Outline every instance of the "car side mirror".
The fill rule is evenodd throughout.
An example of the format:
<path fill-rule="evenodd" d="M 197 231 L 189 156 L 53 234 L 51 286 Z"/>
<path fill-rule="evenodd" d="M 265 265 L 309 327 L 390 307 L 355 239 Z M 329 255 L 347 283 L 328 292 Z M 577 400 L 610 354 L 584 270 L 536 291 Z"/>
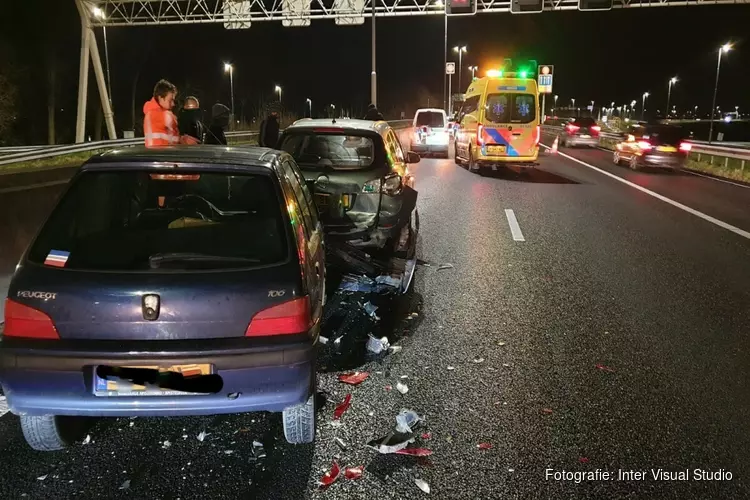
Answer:
<path fill-rule="evenodd" d="M 408 151 L 407 156 L 407 163 L 410 164 L 415 164 L 420 162 L 421 158 L 417 153 L 412 151 Z"/>

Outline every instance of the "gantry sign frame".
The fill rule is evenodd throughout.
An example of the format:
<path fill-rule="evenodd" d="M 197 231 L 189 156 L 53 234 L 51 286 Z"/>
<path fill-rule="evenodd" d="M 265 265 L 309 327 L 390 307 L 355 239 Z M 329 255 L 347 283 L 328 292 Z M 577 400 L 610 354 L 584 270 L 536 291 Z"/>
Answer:
<path fill-rule="evenodd" d="M 372 13 L 373 3 L 376 17 L 394 17 L 424 15 L 446 16 L 444 2 L 433 0 L 75 0 L 82 23 L 81 54 L 80 58 L 76 142 L 84 142 L 89 59 L 93 67 L 105 117 L 109 138 L 116 138 L 113 117 L 96 39 L 93 29 L 99 27 L 154 26 L 184 24 L 223 24 L 228 29 L 249 29 L 253 22 L 276 21 L 290 27 L 309 26 L 312 20 L 333 19 L 338 25 L 361 25 Z M 613 9 L 657 7 L 676 7 L 725 4 L 750 4 L 750 0 L 613 0 Z M 476 13 L 511 13 L 511 0 L 476 0 Z M 544 0 L 544 11 L 563 11 L 578 10 L 579 0 Z M 95 12 L 105 13 L 96 17 Z"/>

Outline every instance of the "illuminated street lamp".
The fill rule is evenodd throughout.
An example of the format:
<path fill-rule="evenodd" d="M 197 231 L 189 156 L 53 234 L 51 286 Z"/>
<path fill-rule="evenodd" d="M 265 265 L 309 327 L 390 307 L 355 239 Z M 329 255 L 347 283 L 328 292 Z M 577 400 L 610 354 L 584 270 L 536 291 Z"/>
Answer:
<path fill-rule="evenodd" d="M 308 98 L 307 97 L 306 102 L 308 106 L 310 117 L 312 117 L 312 102 L 310 98 Z"/>
<path fill-rule="evenodd" d="M 553 96 L 554 98 L 554 105 L 556 109 L 557 105 L 556 105 L 559 95 L 555 95 Z"/>
<path fill-rule="evenodd" d="M 465 46 L 456 46 L 452 49 L 459 54 L 459 77 L 458 86 L 460 92 L 462 88 L 462 54 L 467 52 L 467 47 Z"/>
<path fill-rule="evenodd" d="M 109 100 L 110 107 L 112 107 L 112 97 L 111 85 L 110 68 L 108 52 L 108 46 L 107 33 L 106 26 L 103 26 L 103 35 L 105 50 L 105 61 L 107 73 L 107 88 Z M 101 20 L 105 20 L 106 16 L 103 10 L 97 6 L 92 9 L 93 16 Z"/>
<path fill-rule="evenodd" d="M 645 113 L 645 103 L 648 96 L 650 95 L 649 92 L 644 92 L 642 98 L 642 106 L 641 121 L 645 120 L 644 119 Z"/>
<path fill-rule="evenodd" d="M 475 73 L 478 69 L 478 66 L 469 66 L 468 68 L 472 73 L 472 81 L 473 81 L 475 77 Z"/>
<path fill-rule="evenodd" d="M 665 118 L 669 118 L 669 105 L 670 103 L 672 86 L 678 81 L 677 77 L 676 76 L 671 78 L 668 82 L 668 89 L 667 108 L 666 106 L 667 112 L 667 117 Z"/>
<path fill-rule="evenodd" d="M 728 42 L 719 48 L 718 53 L 717 68 L 716 72 L 715 87 L 713 96 L 711 117 L 708 142 L 711 143 L 712 141 L 714 118 L 714 110 L 716 107 L 716 100 L 718 88 L 719 79 L 719 75 L 720 65 L 723 53 L 727 53 L 733 48 Z"/>
<path fill-rule="evenodd" d="M 275 88 L 275 92 L 278 93 L 279 99 L 280 104 L 282 100 L 282 88 L 278 85 L 276 85 Z"/>
<path fill-rule="evenodd" d="M 235 114 L 234 96 L 233 83 L 233 65 L 229 63 L 224 63 L 224 69 L 225 73 L 229 73 L 230 79 L 230 85 L 231 107 L 231 113 L 233 118 L 234 118 Z M 232 118 L 231 123 L 234 123 L 234 119 Z"/>

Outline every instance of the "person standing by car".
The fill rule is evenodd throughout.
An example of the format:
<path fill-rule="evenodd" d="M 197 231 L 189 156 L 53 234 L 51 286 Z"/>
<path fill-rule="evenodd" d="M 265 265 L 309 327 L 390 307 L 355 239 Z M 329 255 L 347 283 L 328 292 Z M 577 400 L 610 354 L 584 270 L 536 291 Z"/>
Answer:
<path fill-rule="evenodd" d="M 146 102 L 143 107 L 144 117 L 143 128 L 146 147 L 156 147 L 180 144 L 197 144 L 198 142 L 195 138 L 185 135 L 180 136 L 178 121 L 172 110 L 174 108 L 177 89 L 173 84 L 163 79 L 157 82 L 154 88 L 152 99 Z"/>
<path fill-rule="evenodd" d="M 381 113 L 380 113 L 375 104 L 371 103 L 368 107 L 364 120 L 376 121 L 380 121 L 385 119 Z"/>
<path fill-rule="evenodd" d="M 280 127 L 278 117 L 278 112 L 274 109 L 265 120 L 263 120 L 260 127 L 259 140 L 259 145 L 265 147 L 275 149 L 277 146 L 279 138 Z"/>
<path fill-rule="evenodd" d="M 193 96 L 188 96 L 185 100 L 179 117 L 180 131 L 182 135 L 190 136 L 195 139 L 200 143 L 204 141 L 205 126 L 202 121 L 202 113 L 200 107 L 199 100 Z"/>
<path fill-rule="evenodd" d="M 220 103 L 216 103 L 212 108 L 211 122 L 207 130 L 204 143 L 206 144 L 227 145 L 227 139 L 225 133 L 225 129 L 228 127 L 230 115 L 230 111 L 228 107 Z"/>

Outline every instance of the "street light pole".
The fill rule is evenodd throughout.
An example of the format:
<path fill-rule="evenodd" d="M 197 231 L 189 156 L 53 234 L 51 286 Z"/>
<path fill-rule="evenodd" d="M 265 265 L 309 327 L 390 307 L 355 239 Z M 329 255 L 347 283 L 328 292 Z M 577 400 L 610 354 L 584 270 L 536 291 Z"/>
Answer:
<path fill-rule="evenodd" d="M 459 66 L 458 79 L 459 77 L 458 85 L 458 89 L 460 93 L 462 86 L 462 54 L 467 51 L 467 46 L 456 46 L 453 50 L 458 53 L 459 57 L 459 61 L 458 68 Z"/>
<path fill-rule="evenodd" d="M 644 121 L 645 113 L 645 105 L 646 99 L 649 95 L 649 93 L 645 91 L 642 97 L 642 106 L 641 121 Z"/>
<path fill-rule="evenodd" d="M 233 78 L 233 65 L 225 62 L 224 66 L 225 72 L 228 72 L 230 77 L 230 87 L 231 109 L 231 113 L 232 117 L 231 124 L 231 128 L 234 129 L 235 121 L 235 108 L 234 101 Z"/>
<path fill-rule="evenodd" d="M 306 101 L 308 105 L 310 118 L 312 118 L 312 108 L 311 99 L 309 98 L 307 98 Z"/>
<path fill-rule="evenodd" d="M 678 77 L 674 77 L 669 80 L 668 85 L 668 94 L 666 112 L 666 117 L 668 120 L 669 116 L 670 105 L 671 95 L 671 90 L 673 85 L 678 81 L 677 78 Z"/>
<path fill-rule="evenodd" d="M 282 99 L 282 88 L 278 85 L 276 85 L 275 88 L 275 92 L 277 92 L 279 96 L 279 102 L 281 105 Z"/>
<path fill-rule="evenodd" d="M 447 81 L 449 77 L 446 70 L 447 63 L 448 35 L 448 26 L 447 3 L 448 0 L 443 1 L 441 0 L 437 0 L 442 3 L 444 11 L 444 63 L 442 73 L 443 71 L 443 86 L 444 96 L 443 109 L 449 112 L 449 109 L 447 105 L 448 99 Z"/>
<path fill-rule="evenodd" d="M 111 84 L 110 67 L 108 51 L 108 43 L 106 26 L 103 26 L 103 37 L 105 49 L 105 62 L 107 74 L 107 88 L 108 96 L 110 107 L 112 107 L 112 97 Z M 95 7 L 93 10 L 94 16 L 102 20 L 106 20 L 106 16 L 101 8 Z"/>
<path fill-rule="evenodd" d="M 730 44 L 727 43 L 720 47 L 718 53 L 717 68 L 716 72 L 715 85 L 711 110 L 711 114 L 709 134 L 708 143 L 711 144 L 713 137 L 713 129 L 717 95 L 719 79 L 719 73 L 722 54 L 729 51 L 732 48 Z"/>
<path fill-rule="evenodd" d="M 371 31 L 371 40 L 372 44 L 371 51 L 371 93 L 371 103 L 377 107 L 377 84 L 376 61 L 376 0 L 371 0 L 371 6 L 372 22 Z"/>

